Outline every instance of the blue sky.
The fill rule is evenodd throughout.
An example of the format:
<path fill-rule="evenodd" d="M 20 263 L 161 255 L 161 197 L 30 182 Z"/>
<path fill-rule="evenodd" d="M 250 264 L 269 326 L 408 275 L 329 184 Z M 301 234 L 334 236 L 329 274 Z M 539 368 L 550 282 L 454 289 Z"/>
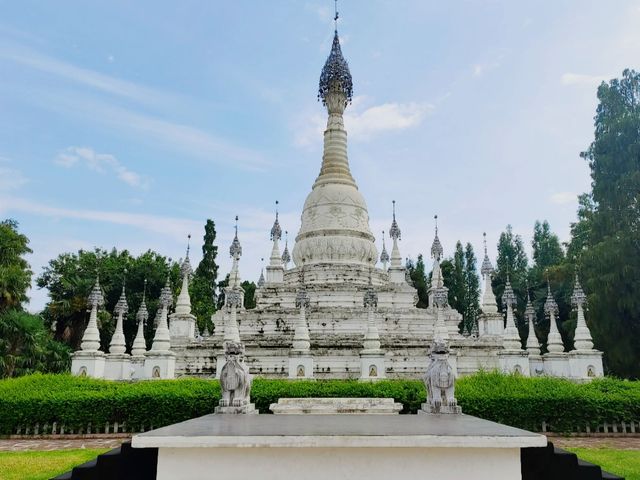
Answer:
<path fill-rule="evenodd" d="M 319 170 L 326 113 L 316 99 L 317 79 L 329 50 L 333 29 L 333 1 L 170 2 L 166 1 L 0 1 L 0 217 L 16 218 L 31 241 L 30 261 L 36 274 L 57 253 L 95 246 L 127 248 L 136 253 L 150 248 L 177 259 L 183 255 L 188 232 L 194 236 L 194 258 L 197 262 L 205 218 L 216 220 L 222 273 L 231 267 L 227 257 L 234 216 L 239 214 L 243 279 L 258 279 L 261 257 L 268 257 L 274 200 L 280 200 L 282 226 L 296 236 L 302 204 Z M 484 230 L 494 253 L 497 236 L 509 222 L 529 245 L 534 220 L 547 219 L 564 241 L 575 218 L 576 195 L 589 189 L 589 167 L 578 155 L 592 141 L 597 83 L 621 74 L 624 67 L 640 68 L 640 3 L 636 1 L 417 1 L 343 0 L 339 3 L 341 40 L 353 76 L 355 98 L 346 115 L 351 170 L 368 202 L 372 229 L 380 241 L 380 231 L 390 226 L 391 200 L 396 199 L 404 257 L 428 251 L 433 237 L 433 215 L 437 213 L 445 254 L 451 254 L 456 240 L 471 241 L 480 254 Z M 31 310 L 44 306 L 46 292 L 33 290 Z"/>

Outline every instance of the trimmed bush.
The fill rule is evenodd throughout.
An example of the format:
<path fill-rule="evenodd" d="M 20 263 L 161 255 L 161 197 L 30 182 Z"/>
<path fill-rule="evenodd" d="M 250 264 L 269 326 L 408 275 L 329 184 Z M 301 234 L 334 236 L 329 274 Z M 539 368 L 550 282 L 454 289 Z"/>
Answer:
<path fill-rule="evenodd" d="M 133 382 L 115 382 L 62 375 L 36 375 L 0 381 L 0 434 L 12 434 L 19 426 L 50 425 L 54 422 L 68 430 L 85 430 L 90 423 L 94 432 L 104 431 L 105 423 L 125 423 L 128 432 L 156 428 L 213 412 L 221 394 L 218 381 L 191 378 Z M 465 413 L 538 432 L 544 420 L 551 431 L 567 431 L 588 425 L 593 429 L 604 422 L 640 421 L 640 382 L 604 378 L 583 385 L 556 378 L 531 378 L 490 373 L 481 373 L 458 380 L 457 397 Z M 403 413 L 416 413 L 426 396 L 423 382 L 416 380 L 387 380 L 371 383 L 348 380 L 306 381 L 270 380 L 257 378 L 252 386 L 252 400 L 262 413 L 269 413 L 269 405 L 284 397 L 390 397 L 403 404 Z"/>

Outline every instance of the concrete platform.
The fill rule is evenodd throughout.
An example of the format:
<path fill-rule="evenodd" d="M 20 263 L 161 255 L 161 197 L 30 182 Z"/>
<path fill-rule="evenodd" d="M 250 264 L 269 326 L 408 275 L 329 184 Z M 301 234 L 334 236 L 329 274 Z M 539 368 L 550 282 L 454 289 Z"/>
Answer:
<path fill-rule="evenodd" d="M 486 448 L 514 448 L 546 446 L 547 441 L 545 436 L 466 415 L 399 415 L 389 414 L 367 415 L 350 414 L 328 415 L 219 415 L 211 414 L 134 436 L 132 442 L 134 448 L 156 447 L 163 448 L 195 448 L 229 447 L 238 448 L 275 447 L 391 447 Z"/>
<path fill-rule="evenodd" d="M 506 480 L 521 478 L 521 449 L 527 447 L 543 447 L 548 443 L 545 436 L 502 425 L 466 415 L 400 415 L 394 414 L 280 415 L 217 415 L 213 414 L 134 436 L 132 442 L 134 448 L 158 448 L 157 471 L 156 479 L 207 480 L 211 478 L 259 478 L 263 480 L 280 480 L 290 478 L 301 480 L 347 479 L 352 480 L 388 480 L 392 478 L 437 478 L 441 480 Z"/>

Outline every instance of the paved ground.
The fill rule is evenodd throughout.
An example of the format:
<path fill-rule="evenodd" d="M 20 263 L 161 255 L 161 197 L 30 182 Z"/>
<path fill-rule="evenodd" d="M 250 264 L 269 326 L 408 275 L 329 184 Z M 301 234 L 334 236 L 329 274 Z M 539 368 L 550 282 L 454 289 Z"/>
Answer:
<path fill-rule="evenodd" d="M 640 450 L 640 437 L 553 437 L 549 436 L 549 440 L 556 446 L 561 448 L 572 447 L 597 448 L 609 448 L 627 450 Z"/>
<path fill-rule="evenodd" d="M 67 449 L 90 448 L 101 448 L 110 449 L 118 447 L 123 442 L 130 438 L 126 436 L 121 437 L 73 439 L 0 439 L 0 451 L 56 450 Z M 562 448 L 569 447 L 602 448 L 608 447 L 609 448 L 629 450 L 640 450 L 640 437 L 550 437 L 548 438 L 557 446 Z"/>
<path fill-rule="evenodd" d="M 19 451 L 38 450 L 43 451 L 69 449 L 89 448 L 94 449 L 112 449 L 117 447 L 124 441 L 128 440 L 130 437 L 112 438 L 65 439 L 0 439 L 0 451 Z"/>

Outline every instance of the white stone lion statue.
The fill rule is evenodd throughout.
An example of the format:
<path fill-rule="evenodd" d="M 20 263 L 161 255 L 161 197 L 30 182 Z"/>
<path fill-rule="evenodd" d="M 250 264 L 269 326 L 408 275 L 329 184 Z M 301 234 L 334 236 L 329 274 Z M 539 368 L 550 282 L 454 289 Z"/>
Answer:
<path fill-rule="evenodd" d="M 427 402 L 423 407 L 428 413 L 461 413 L 461 409 L 457 405 L 457 401 L 455 397 L 455 374 L 448 361 L 449 353 L 449 349 L 445 341 L 436 340 L 432 348 L 431 355 L 431 362 L 423 378 L 427 392 Z"/>
<path fill-rule="evenodd" d="M 248 370 L 243 361 L 244 351 L 244 345 L 240 343 L 228 343 L 225 347 L 225 354 L 226 362 L 221 371 L 220 378 L 220 383 L 222 391 L 222 397 L 219 402 L 219 407 L 242 407 L 248 405 L 250 400 L 250 393 L 252 378 Z"/>

